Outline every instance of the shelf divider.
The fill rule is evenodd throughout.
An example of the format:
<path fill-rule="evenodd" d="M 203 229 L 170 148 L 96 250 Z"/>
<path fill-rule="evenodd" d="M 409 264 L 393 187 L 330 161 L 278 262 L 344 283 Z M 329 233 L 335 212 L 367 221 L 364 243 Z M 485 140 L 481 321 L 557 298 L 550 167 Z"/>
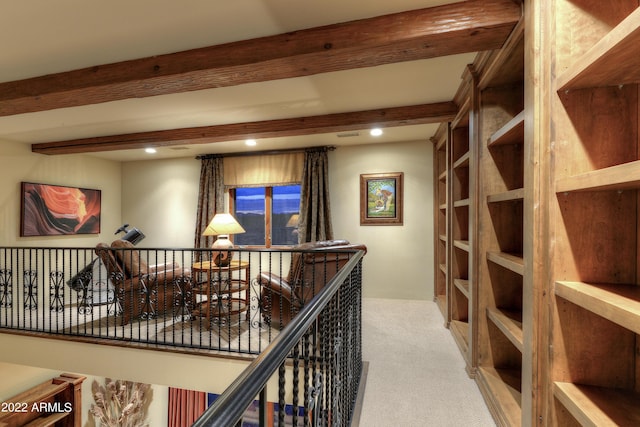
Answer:
<path fill-rule="evenodd" d="M 463 279 L 454 279 L 454 284 L 463 294 L 468 300 L 470 296 L 469 291 L 469 287 L 470 285 L 469 280 Z"/>
<path fill-rule="evenodd" d="M 560 402 L 572 415 L 577 421 L 586 426 L 603 426 L 608 425 L 615 426 L 631 426 L 640 425 L 640 407 L 638 403 L 640 399 L 640 394 L 630 391 L 604 388 L 563 382 L 554 382 L 554 395 Z"/>
<path fill-rule="evenodd" d="M 499 411 L 505 425 L 509 425 L 516 426 L 521 425 L 521 377 L 521 372 L 516 370 L 499 369 L 487 367 L 478 367 L 478 378 L 485 387 L 489 389 L 490 394 L 495 402 L 499 403 Z"/>
<path fill-rule="evenodd" d="M 557 85 L 560 92 L 575 89 L 592 87 L 613 86 L 640 82 L 640 56 L 637 52 L 637 48 L 640 44 L 640 7 L 628 16 L 581 57 L 557 79 Z"/>
<path fill-rule="evenodd" d="M 524 275 L 524 261 L 522 256 L 515 255 L 502 252 L 487 252 L 487 259 L 499 265 L 520 275 Z"/>
<path fill-rule="evenodd" d="M 556 180 L 556 193 L 560 193 L 576 191 L 593 191 L 616 190 L 636 189 L 640 188 L 640 160 L 634 161 L 573 176 Z"/>
<path fill-rule="evenodd" d="M 520 188 L 508 191 L 494 194 L 487 195 L 487 203 L 496 203 L 510 201 L 520 201 L 524 200 L 524 188 Z"/>
<path fill-rule="evenodd" d="M 591 284 L 580 282 L 558 281 L 555 287 L 555 294 L 571 302 L 638 334 L 640 334 L 640 287 L 628 284 Z"/>
<path fill-rule="evenodd" d="M 508 122 L 491 136 L 488 141 L 488 146 L 492 147 L 500 145 L 517 144 L 523 144 L 524 140 L 524 111 L 522 111 Z"/>
<path fill-rule="evenodd" d="M 487 316 L 520 352 L 522 353 L 524 348 L 524 344 L 522 326 L 522 313 L 520 312 L 491 308 L 487 308 Z"/>
<path fill-rule="evenodd" d="M 461 156 L 458 160 L 457 159 L 453 165 L 454 170 L 455 169 L 469 166 L 470 153 L 467 151 L 466 153 Z"/>

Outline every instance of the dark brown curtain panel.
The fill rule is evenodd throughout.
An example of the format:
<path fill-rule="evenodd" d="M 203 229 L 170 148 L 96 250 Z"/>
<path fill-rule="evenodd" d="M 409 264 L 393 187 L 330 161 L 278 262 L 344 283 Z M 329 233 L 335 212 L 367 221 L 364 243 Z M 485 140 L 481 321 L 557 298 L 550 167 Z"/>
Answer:
<path fill-rule="evenodd" d="M 299 243 L 312 242 L 333 239 L 333 235 L 329 199 L 328 159 L 327 147 L 317 149 L 308 149 L 305 154 L 301 190 L 301 198 L 299 232 Z"/>
<path fill-rule="evenodd" d="M 209 248 L 213 242 L 213 236 L 201 236 L 204 231 L 216 212 L 224 212 L 224 190 L 223 167 L 223 157 L 218 157 L 209 156 L 202 158 L 196 223 L 194 248 Z M 200 261 L 200 253 L 195 254 L 196 261 Z"/>

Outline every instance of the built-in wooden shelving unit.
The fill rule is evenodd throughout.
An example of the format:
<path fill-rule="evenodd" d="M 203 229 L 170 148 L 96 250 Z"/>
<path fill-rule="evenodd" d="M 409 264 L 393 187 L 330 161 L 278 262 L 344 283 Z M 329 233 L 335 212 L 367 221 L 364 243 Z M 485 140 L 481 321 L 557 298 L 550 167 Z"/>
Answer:
<path fill-rule="evenodd" d="M 448 288 L 452 332 L 498 426 L 639 426 L 640 418 L 640 1 L 601 2 L 593 0 L 545 0 L 538 2 L 521 2 L 524 16 L 500 50 L 479 54 L 470 68 L 473 79 L 465 79 L 457 97 L 461 113 L 451 125 L 447 215 L 449 223 L 448 244 L 450 254 Z M 468 148 L 454 145 L 463 134 L 468 140 Z M 458 315 L 468 309 L 466 319 Z M 460 336 L 469 337 L 462 345 Z"/>
<path fill-rule="evenodd" d="M 552 46 L 556 59 L 554 74 L 558 76 L 552 83 L 552 140 L 559 142 L 552 147 L 553 161 L 554 193 L 550 204 L 554 229 L 552 321 L 553 355 L 550 377 L 550 401 L 546 415 L 550 425 L 640 425 L 640 302 L 639 269 L 640 151 L 639 133 L 640 33 L 640 11 L 637 0 L 621 0 L 605 7 L 579 7 L 574 1 L 558 0 L 555 4 L 555 26 L 558 36 Z"/>
<path fill-rule="evenodd" d="M 474 187 L 476 170 L 474 166 L 473 151 L 474 146 L 473 135 L 474 126 L 472 113 L 475 107 L 475 76 L 470 65 L 464 72 L 462 77 L 463 83 L 454 100 L 460 109 L 450 128 L 450 151 L 451 155 L 449 168 L 451 180 L 449 190 L 451 202 L 450 209 L 450 234 L 452 238 L 450 246 L 451 267 L 448 288 L 450 304 L 450 330 L 466 361 L 468 374 L 473 375 L 473 331 L 472 327 L 473 303 L 473 282 L 472 273 L 474 266 L 473 240 L 475 231 L 473 218 L 476 193 Z"/>
<path fill-rule="evenodd" d="M 449 123 L 444 123 L 439 126 L 438 130 L 432 139 L 434 146 L 433 164 L 434 172 L 434 214 L 436 242 L 435 240 L 434 298 L 444 317 L 446 327 L 449 323 L 448 294 L 447 290 L 448 276 L 448 208 L 448 194 L 449 170 L 448 166 L 449 160 Z"/>
<path fill-rule="evenodd" d="M 524 228 L 525 184 L 524 39 L 524 23 L 521 22 L 501 50 L 482 55 L 478 58 L 480 78 L 479 97 L 479 157 L 480 179 L 478 226 L 480 230 L 478 238 L 479 267 L 478 272 L 478 344 L 478 384 L 497 422 L 502 425 L 521 425 L 531 408 L 523 412 L 522 385 L 530 383 L 530 370 L 525 365 L 531 344 L 524 339 L 524 323 L 530 321 L 523 314 L 530 299 L 525 291 Z"/>

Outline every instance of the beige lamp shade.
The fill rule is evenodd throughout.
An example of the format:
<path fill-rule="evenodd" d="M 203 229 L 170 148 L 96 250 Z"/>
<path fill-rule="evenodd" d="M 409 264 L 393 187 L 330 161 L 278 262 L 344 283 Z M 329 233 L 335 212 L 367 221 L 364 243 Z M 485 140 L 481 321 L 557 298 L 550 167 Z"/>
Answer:
<path fill-rule="evenodd" d="M 231 214 L 227 213 L 216 213 L 213 218 L 203 233 L 204 236 L 225 235 L 244 233 L 245 231 L 244 229 Z"/>
<path fill-rule="evenodd" d="M 212 260 L 216 266 L 228 266 L 232 259 L 233 253 L 228 250 L 234 248 L 233 244 L 228 238 L 229 235 L 234 234 L 245 233 L 244 229 L 231 214 L 225 213 L 216 213 L 213 218 L 203 233 L 204 236 L 219 236 L 217 240 L 212 244 Z"/>
<path fill-rule="evenodd" d="M 293 214 L 290 218 L 285 226 L 286 227 L 298 227 L 299 219 L 299 214 Z"/>

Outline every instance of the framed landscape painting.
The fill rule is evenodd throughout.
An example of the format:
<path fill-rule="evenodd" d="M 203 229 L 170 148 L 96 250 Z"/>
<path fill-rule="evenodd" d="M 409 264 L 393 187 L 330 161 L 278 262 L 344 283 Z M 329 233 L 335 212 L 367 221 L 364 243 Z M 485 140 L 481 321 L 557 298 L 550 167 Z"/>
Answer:
<path fill-rule="evenodd" d="M 21 226 L 20 235 L 24 237 L 33 236 L 43 236 L 89 234 L 100 234 L 101 191 L 89 189 L 25 182 L 21 182 Z"/>
<path fill-rule="evenodd" d="M 360 225 L 403 225 L 403 172 L 395 172 L 397 173 L 360 174 Z"/>

